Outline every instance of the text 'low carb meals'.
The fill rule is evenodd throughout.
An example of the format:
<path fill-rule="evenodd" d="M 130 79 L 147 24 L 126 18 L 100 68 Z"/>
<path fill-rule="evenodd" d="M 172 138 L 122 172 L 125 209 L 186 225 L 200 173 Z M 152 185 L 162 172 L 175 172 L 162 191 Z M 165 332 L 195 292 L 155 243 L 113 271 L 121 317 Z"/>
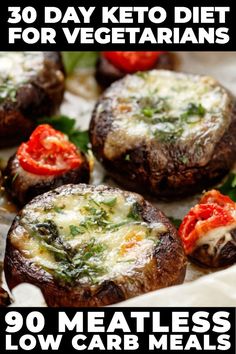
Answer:
<path fill-rule="evenodd" d="M 29 136 L 35 125 L 36 118 L 53 114 L 59 107 L 62 101 L 65 87 L 65 83 L 64 70 L 60 53 L 56 52 L 2 52 L 0 55 L 0 147 L 12 146 L 22 141 Z"/>
<path fill-rule="evenodd" d="M 142 72 L 127 76 L 123 79 L 111 85 L 99 100 L 94 111 L 90 127 L 90 138 L 94 154 L 105 167 L 111 176 L 126 188 L 137 191 L 148 192 L 157 197 L 167 199 L 191 195 L 215 183 L 229 171 L 235 161 L 236 147 L 236 129 L 235 100 L 227 90 L 211 77 L 202 76 L 159 70 L 154 70 L 147 72 Z"/>
<path fill-rule="evenodd" d="M 181 283 L 185 275 L 186 261 L 181 241 L 176 231 L 164 214 L 147 202 L 139 195 L 104 186 L 94 187 L 81 184 L 64 186 L 36 198 L 25 207 L 15 219 L 8 236 L 5 263 L 5 275 L 10 289 L 22 282 L 27 282 L 37 285 L 42 291 L 48 306 L 99 306 L 112 304 L 146 292 Z"/>

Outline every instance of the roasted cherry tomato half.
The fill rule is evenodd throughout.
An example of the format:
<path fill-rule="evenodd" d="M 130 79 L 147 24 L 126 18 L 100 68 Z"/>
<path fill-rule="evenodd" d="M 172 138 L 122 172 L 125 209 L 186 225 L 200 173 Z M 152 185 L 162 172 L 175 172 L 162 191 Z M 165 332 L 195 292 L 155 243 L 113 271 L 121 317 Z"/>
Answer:
<path fill-rule="evenodd" d="M 154 67 L 159 57 L 162 52 L 103 52 L 102 55 L 117 68 L 126 73 L 133 73 L 139 71 L 143 71 L 151 69 Z"/>
<path fill-rule="evenodd" d="M 228 196 L 222 194 L 218 191 L 216 190 L 212 190 L 210 191 L 205 193 L 201 199 L 199 204 L 214 203 L 215 203 L 223 207 L 224 207 L 231 208 L 229 207 L 235 208 L 235 202 Z"/>
<path fill-rule="evenodd" d="M 232 224 L 236 222 L 236 204 L 227 196 L 222 195 L 219 191 L 213 190 L 208 192 L 203 196 L 198 204 L 192 208 L 188 214 L 185 217 L 179 229 L 179 234 L 183 242 L 186 254 L 191 254 L 195 247 L 198 239 L 202 237 L 212 230 L 220 227 Z"/>
<path fill-rule="evenodd" d="M 17 154 L 18 159 L 21 166 L 25 171 L 38 175 L 59 175 L 71 169 L 74 169 L 80 166 L 81 162 L 81 156 L 75 145 L 68 141 L 68 137 L 64 134 L 54 129 L 49 124 L 44 124 L 38 126 L 32 134 L 28 142 L 22 143 L 18 149 Z"/>

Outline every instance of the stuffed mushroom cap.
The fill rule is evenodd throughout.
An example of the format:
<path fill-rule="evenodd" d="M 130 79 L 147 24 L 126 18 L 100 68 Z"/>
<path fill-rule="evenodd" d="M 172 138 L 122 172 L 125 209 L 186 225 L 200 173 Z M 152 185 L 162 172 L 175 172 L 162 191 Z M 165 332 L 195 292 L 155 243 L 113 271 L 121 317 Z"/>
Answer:
<path fill-rule="evenodd" d="M 59 52 L 0 52 L 0 147 L 5 147 L 15 145 L 29 136 L 35 125 L 35 120 L 40 117 L 54 114 L 60 106 L 63 98 L 65 86 L 65 79 L 63 63 Z"/>
<path fill-rule="evenodd" d="M 224 176 L 234 163 L 236 151 L 236 128 L 235 101 L 231 94 L 215 80 L 211 77 L 180 73 L 163 70 L 154 70 L 127 76 L 110 87 L 99 100 L 95 108 L 90 125 L 90 137 L 94 153 L 110 174 L 121 184 L 132 190 L 150 193 L 158 197 L 165 199 L 177 198 L 195 193 L 214 183 Z"/>
<path fill-rule="evenodd" d="M 64 186 L 42 195 L 36 198 L 23 208 L 13 223 L 8 235 L 5 262 L 5 272 L 8 285 L 10 289 L 23 282 L 32 283 L 41 289 L 46 301 L 49 306 L 101 306 L 119 302 L 137 295 L 172 285 L 181 283 L 184 279 L 186 267 L 186 260 L 181 240 L 178 236 L 175 229 L 162 212 L 152 206 L 139 195 L 103 186 L 95 187 L 82 184 Z"/>

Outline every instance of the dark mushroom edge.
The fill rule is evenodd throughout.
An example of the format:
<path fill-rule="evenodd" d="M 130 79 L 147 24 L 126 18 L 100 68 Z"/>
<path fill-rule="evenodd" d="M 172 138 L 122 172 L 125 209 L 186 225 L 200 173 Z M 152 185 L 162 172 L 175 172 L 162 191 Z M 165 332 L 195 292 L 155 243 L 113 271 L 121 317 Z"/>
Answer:
<path fill-rule="evenodd" d="M 225 267 L 232 265 L 236 263 L 236 228 L 234 227 L 233 229 L 227 232 L 212 243 L 212 241 L 209 245 L 207 238 L 200 247 L 199 245 L 188 258 L 195 263 L 204 267 L 216 268 Z"/>
<path fill-rule="evenodd" d="M 7 283 L 10 289 L 23 282 L 34 284 L 40 288 L 44 296 L 48 306 L 67 306 L 71 307 L 90 306 L 101 306 L 113 304 L 147 292 L 182 283 L 185 277 L 186 265 L 186 259 L 181 241 L 177 234 L 176 230 L 162 212 L 147 202 L 139 195 L 104 186 L 95 187 L 81 184 L 64 186 L 35 198 L 24 208 L 15 219 L 8 235 L 5 259 L 5 272 Z M 70 212 L 74 209 L 78 211 L 76 215 Z M 78 245 L 72 247 L 73 242 Z"/>
<path fill-rule="evenodd" d="M 42 176 L 31 173 L 26 171 L 20 166 L 18 158 L 16 154 L 15 154 L 10 158 L 6 167 L 3 174 L 4 178 L 4 186 L 11 198 L 15 201 L 18 206 L 23 206 L 33 199 L 35 197 L 39 195 L 59 187 L 63 185 L 69 184 L 88 183 L 90 178 L 90 170 L 89 163 L 85 154 L 80 151 L 81 160 L 81 164 L 77 168 L 71 169 L 66 172 L 59 175 L 53 176 Z"/>
<path fill-rule="evenodd" d="M 5 76 L 0 78 L 1 93 L 0 98 L 0 147 L 6 147 L 16 145 L 28 137 L 34 128 L 36 119 L 43 116 L 49 116 L 55 113 L 59 107 L 63 98 L 65 87 L 65 74 L 60 52 L 13 52 L 9 53 L 3 52 L 0 57 L 0 66 L 1 64 L 1 57 L 9 57 L 8 63 L 12 63 L 12 67 L 6 69 Z"/>
<path fill-rule="evenodd" d="M 236 119 L 235 100 L 230 93 L 212 78 L 160 70 L 154 70 L 139 74 L 129 75 L 111 85 L 99 100 L 94 110 L 89 131 L 93 152 L 109 173 L 119 184 L 127 189 L 145 194 L 149 194 L 165 200 L 176 199 L 192 195 L 217 183 L 225 176 L 232 167 L 235 161 L 236 151 Z"/>

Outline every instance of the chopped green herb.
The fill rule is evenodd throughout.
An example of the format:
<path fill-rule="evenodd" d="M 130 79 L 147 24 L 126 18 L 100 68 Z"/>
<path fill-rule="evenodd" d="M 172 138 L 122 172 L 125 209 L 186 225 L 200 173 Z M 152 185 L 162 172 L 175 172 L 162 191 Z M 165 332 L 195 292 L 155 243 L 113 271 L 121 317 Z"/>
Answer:
<path fill-rule="evenodd" d="M 206 110 L 201 103 L 197 104 L 193 103 L 189 103 L 184 111 L 181 115 L 177 116 L 171 116 L 170 105 L 168 101 L 168 97 L 159 97 L 157 100 L 155 93 L 149 93 L 151 94 L 136 100 L 140 107 L 140 114 L 135 115 L 136 119 L 144 121 L 154 126 L 151 130 L 153 133 L 154 137 L 161 141 L 170 143 L 174 141 L 178 138 L 183 134 L 185 128 L 185 124 L 194 124 L 200 121 L 201 118 L 206 114 Z"/>
<path fill-rule="evenodd" d="M 59 263 L 58 267 L 55 271 L 55 275 L 61 282 L 66 283 L 75 283 L 79 279 L 87 276 L 92 283 L 96 283 L 96 277 L 99 275 L 105 274 L 106 270 L 103 266 L 100 265 L 104 255 L 104 252 L 107 248 L 105 244 L 100 244 L 96 243 L 95 239 L 91 239 L 88 243 L 84 245 L 80 245 L 80 249 L 77 249 L 76 253 L 70 260 L 66 259 Z"/>
<path fill-rule="evenodd" d="M 55 129 L 60 131 L 67 135 L 68 135 L 69 140 L 77 146 L 82 151 L 86 153 L 88 151 L 89 147 L 88 148 L 89 142 L 89 136 L 88 131 L 82 131 L 78 130 L 75 126 L 76 124 L 76 120 L 72 118 L 68 117 L 64 115 L 59 115 L 61 116 L 46 117 L 42 118 L 37 121 L 38 124 L 49 124 L 55 128 Z"/>
<path fill-rule="evenodd" d="M 11 101 L 15 101 L 16 98 L 17 88 L 11 81 L 6 80 L 6 81 L 1 83 L 0 86 L 0 103 L 4 102 L 6 99 L 10 99 Z"/>
<path fill-rule="evenodd" d="M 186 110 L 181 116 L 181 118 L 182 120 L 187 122 L 188 123 L 194 123 L 197 121 L 191 121 L 189 118 L 192 116 L 196 116 L 203 117 L 205 115 L 206 111 L 206 110 L 201 104 L 189 103 Z"/>
<path fill-rule="evenodd" d="M 112 223 L 106 227 L 106 230 L 111 231 L 115 231 L 120 227 L 129 223 L 129 221 L 124 221 L 116 224 L 112 224 Z"/>
<path fill-rule="evenodd" d="M 115 205 L 117 202 L 117 198 L 115 197 L 105 200 L 104 199 L 101 203 L 107 206 L 111 207 L 115 206 Z"/>
<path fill-rule="evenodd" d="M 129 154 L 126 154 L 125 157 L 125 161 L 130 161 L 131 159 Z"/>
<path fill-rule="evenodd" d="M 62 52 L 63 61 L 64 63 L 67 74 L 72 74 L 75 69 L 79 67 L 84 68 L 95 67 L 95 66 L 99 53 L 95 52 Z"/>
<path fill-rule="evenodd" d="M 149 96 L 144 97 L 140 99 L 139 100 L 138 102 L 141 109 L 140 111 L 143 116 L 147 118 L 152 118 L 161 113 L 167 112 L 169 110 L 169 106 L 165 98 L 160 98 L 156 99 L 156 97 L 155 93 L 151 92 Z M 151 123 L 155 123 L 153 122 L 151 121 Z"/>
<path fill-rule="evenodd" d="M 42 239 L 47 242 L 50 243 L 56 240 L 58 241 L 59 235 L 57 225 L 51 220 L 46 220 L 42 223 L 38 223 L 33 226 L 33 235 L 37 237 L 38 234 L 40 237 L 40 239 Z"/>
<path fill-rule="evenodd" d="M 159 119 L 155 122 L 158 123 L 158 122 L 161 123 L 177 123 L 179 120 L 179 118 L 177 117 L 166 115 L 162 116 L 157 118 Z"/>
<path fill-rule="evenodd" d="M 61 207 L 57 206 L 54 206 L 53 209 L 56 213 L 62 213 L 62 212 L 65 207 L 66 206 L 59 206 Z"/>
<path fill-rule="evenodd" d="M 176 126 L 176 128 L 173 128 L 173 130 L 166 131 L 162 130 L 155 130 L 154 133 L 154 137 L 158 139 L 158 140 L 162 142 L 166 142 L 170 143 L 175 141 L 176 139 L 182 135 L 184 130 L 183 127 L 179 126 L 180 127 Z"/>
<path fill-rule="evenodd" d="M 224 194 L 229 196 L 232 200 L 236 202 L 236 174 L 234 173 L 230 173 L 228 177 L 224 183 L 218 188 L 220 192 Z"/>
<path fill-rule="evenodd" d="M 127 216 L 128 218 L 136 221 L 140 221 L 141 219 L 140 211 L 140 207 L 138 203 L 136 202 L 134 203 L 133 203 Z"/>
<path fill-rule="evenodd" d="M 84 232 L 84 230 L 79 227 L 74 225 L 70 225 L 69 228 L 70 229 L 70 233 L 72 236 L 76 236 L 80 234 L 83 234 Z"/>
<path fill-rule="evenodd" d="M 66 257 L 69 250 L 69 247 L 65 244 L 64 243 L 59 234 L 59 232 L 56 224 L 51 220 L 46 220 L 42 223 L 40 223 L 33 225 L 31 232 L 32 237 L 36 238 L 39 242 L 42 248 L 45 248 L 54 254 L 56 261 L 60 261 L 60 260 L 65 258 Z"/>
<path fill-rule="evenodd" d="M 16 173 L 15 174 L 12 179 L 12 183 L 14 183 L 16 180 L 19 174 L 18 172 Z"/>
<path fill-rule="evenodd" d="M 40 243 L 41 247 L 44 248 L 53 255 L 57 263 L 57 269 L 44 267 L 49 271 L 63 284 L 72 284 L 81 278 L 87 276 L 92 282 L 96 283 L 96 277 L 105 273 L 106 271 L 103 266 L 100 265 L 105 251 L 107 247 L 105 244 L 97 243 L 94 237 L 85 244 L 81 244 L 74 249 L 60 238 L 56 224 L 50 220 L 46 220 L 42 223 L 35 224 L 31 230 L 32 237 L 36 237 Z M 70 227 L 71 232 L 75 235 L 80 231 L 79 227 L 72 225 Z"/>
<path fill-rule="evenodd" d="M 148 74 L 146 71 L 138 71 L 138 73 L 137 71 L 135 75 L 143 79 L 144 80 L 147 78 Z"/>
<path fill-rule="evenodd" d="M 177 229 L 179 229 L 180 226 L 182 222 L 182 220 L 172 217 L 168 217 L 168 218 Z"/>
<path fill-rule="evenodd" d="M 155 113 L 154 109 L 150 108 L 143 108 L 141 111 L 141 112 L 144 116 L 149 118 L 153 117 L 154 113 Z"/>
<path fill-rule="evenodd" d="M 186 156 L 182 156 L 178 159 L 184 164 L 188 164 L 189 162 L 189 158 Z"/>

